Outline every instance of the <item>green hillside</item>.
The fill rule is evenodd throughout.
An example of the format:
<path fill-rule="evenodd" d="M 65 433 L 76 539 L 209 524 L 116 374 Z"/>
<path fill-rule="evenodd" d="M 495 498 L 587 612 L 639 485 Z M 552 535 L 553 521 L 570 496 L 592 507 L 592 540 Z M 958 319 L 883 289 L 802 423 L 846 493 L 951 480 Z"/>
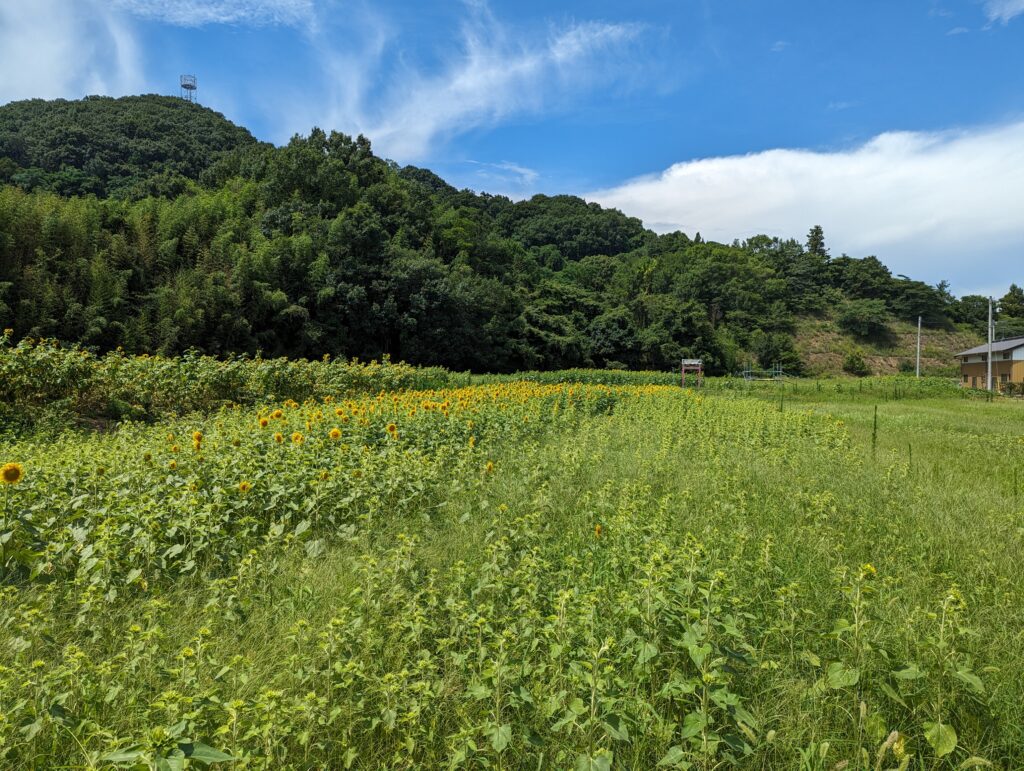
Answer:
<path fill-rule="evenodd" d="M 257 142 L 247 130 L 233 124 L 217 111 L 173 97 L 147 95 L 118 98 L 95 96 L 76 101 L 32 99 L 0 105 L 0 181 L 8 181 L 27 189 L 49 190 L 65 195 L 93 194 L 136 198 L 148 195 L 176 195 L 184 190 L 186 180 L 198 180 L 201 173 L 225 152 Z"/>
<path fill-rule="evenodd" d="M 736 371 L 751 361 L 796 373 L 835 372 L 852 349 L 863 349 L 867 371 L 892 372 L 908 356 L 906 324 L 922 316 L 928 333 L 927 368 L 942 369 L 969 330 L 982 329 L 988 308 L 984 297 L 953 297 L 946 287 L 894 275 L 877 257 L 831 256 L 822 228 L 813 226 L 803 239 L 759 236 L 729 244 L 707 242 L 697 233 L 654 234 L 635 218 L 567 194 L 519 200 L 454 188 L 429 170 L 399 166 L 374 154 L 369 139 L 315 129 L 279 148 L 264 144 L 209 109 L 168 97 L 144 96 L 119 99 L 92 97 L 77 102 L 30 100 L 0 107 L 0 190 L 0 323 L 17 337 L 54 338 L 102 351 L 235 353 L 392 359 L 480 372 L 575 368 L 673 369 L 681 357 L 702 357 L 714 375 Z M 1013 286 L 1002 302 L 1002 321 L 1024 318 L 1024 292 Z"/>
<path fill-rule="evenodd" d="M 883 341 L 863 340 L 844 332 L 834 319 L 803 318 L 795 326 L 795 346 L 809 374 L 832 375 L 843 375 L 843 361 L 851 351 L 859 351 L 872 374 L 883 375 L 911 371 L 915 364 L 917 328 L 913 323 L 893 319 L 888 323 L 892 333 Z M 935 375 L 955 375 L 958 371 L 956 361 L 953 356 L 956 352 L 980 344 L 983 340 L 976 330 L 959 325 L 946 328 L 923 328 L 922 333 L 922 374 Z"/>

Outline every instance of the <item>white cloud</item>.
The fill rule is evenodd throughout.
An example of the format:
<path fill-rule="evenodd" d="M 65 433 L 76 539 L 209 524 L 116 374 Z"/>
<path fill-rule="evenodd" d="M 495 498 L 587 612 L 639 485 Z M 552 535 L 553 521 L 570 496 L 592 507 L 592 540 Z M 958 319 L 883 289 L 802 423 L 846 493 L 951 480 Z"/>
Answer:
<path fill-rule="evenodd" d="M 951 29 L 946 32 L 946 36 L 955 36 L 969 33 L 970 30 L 967 28 L 962 26 L 958 26 Z"/>
<path fill-rule="evenodd" d="M 1005 24 L 1013 18 L 1024 13 L 1024 0 L 986 0 L 984 7 L 986 15 L 990 21 L 998 21 Z"/>
<path fill-rule="evenodd" d="M 0 1 L 0 102 L 31 98 L 81 97 L 86 94 L 122 94 L 137 91 L 142 81 L 138 50 L 130 30 L 100 3 L 93 0 L 34 0 L 27 2 Z"/>
<path fill-rule="evenodd" d="M 306 111 L 309 120 L 351 132 L 365 132 L 383 154 L 406 162 L 425 158 L 438 142 L 483 126 L 495 125 L 514 116 L 528 115 L 561 105 L 586 89 L 621 81 L 631 73 L 627 52 L 642 30 L 638 25 L 591 22 L 572 24 L 543 36 L 517 36 L 494 18 L 482 3 L 473 3 L 456 47 L 431 74 L 403 63 L 388 25 L 375 18 L 363 21 L 366 32 L 361 46 L 340 45 L 326 29 L 313 36 L 330 79 L 327 104 Z M 381 71 L 387 66 L 393 67 L 382 84 Z M 292 126 L 299 117 L 293 112 L 287 117 Z"/>
<path fill-rule="evenodd" d="M 896 272 L 934 282 L 947 277 L 958 292 L 1005 283 L 1008 270 L 1019 270 L 1024 256 L 1024 225 L 1020 202 L 1024 200 L 1024 121 L 1006 125 L 940 133 L 895 132 L 883 134 L 856 148 L 829 152 L 782 148 L 748 155 L 711 158 L 677 163 L 662 173 L 589 194 L 587 198 L 637 216 L 659 231 L 679 230 L 726 242 L 760 233 L 801 238 L 813 224 L 822 224 L 833 253 L 876 254 Z"/>
<path fill-rule="evenodd" d="M 773 43 L 770 49 L 772 52 L 777 53 L 782 52 L 790 46 L 790 42 L 783 40 L 778 40 Z"/>
<path fill-rule="evenodd" d="M 310 23 L 314 17 L 314 0 L 113 0 L 114 7 L 140 17 L 180 26 L 197 27 L 209 24 L 285 25 L 298 26 Z"/>
<path fill-rule="evenodd" d="M 504 195 L 515 200 L 520 200 L 528 197 L 535 193 L 542 174 L 536 170 L 511 161 L 487 162 L 468 160 L 463 163 L 473 166 L 475 183 L 470 183 L 473 188 L 485 190 L 491 194 Z"/>

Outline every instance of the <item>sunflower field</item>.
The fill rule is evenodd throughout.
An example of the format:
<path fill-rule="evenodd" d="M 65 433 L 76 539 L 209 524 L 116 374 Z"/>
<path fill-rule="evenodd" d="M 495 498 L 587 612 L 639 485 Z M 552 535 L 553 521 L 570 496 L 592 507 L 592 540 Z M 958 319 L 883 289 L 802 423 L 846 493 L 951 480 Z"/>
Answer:
<path fill-rule="evenodd" d="M 483 384 L 320 391 L 244 404 L 242 398 L 96 429 L 46 423 L 7 431 L 0 450 L 0 768 L 497 769 L 833 769 L 1016 768 L 1024 765 L 1024 614 L 1019 574 L 1024 545 L 1019 405 L 925 394 L 880 405 L 805 383 L 786 394 L 718 388 L 702 394 L 668 384 L 607 384 L 504 379 Z"/>

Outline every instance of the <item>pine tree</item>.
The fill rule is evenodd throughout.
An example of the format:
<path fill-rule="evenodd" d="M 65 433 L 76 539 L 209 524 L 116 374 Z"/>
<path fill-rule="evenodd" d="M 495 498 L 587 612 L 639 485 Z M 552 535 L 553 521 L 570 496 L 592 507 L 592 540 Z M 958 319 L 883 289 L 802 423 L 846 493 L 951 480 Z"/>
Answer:
<path fill-rule="evenodd" d="M 820 225 L 815 225 L 809 231 L 806 244 L 806 248 L 809 253 L 823 257 L 827 257 L 829 253 L 825 245 L 825 241 L 823 229 Z"/>

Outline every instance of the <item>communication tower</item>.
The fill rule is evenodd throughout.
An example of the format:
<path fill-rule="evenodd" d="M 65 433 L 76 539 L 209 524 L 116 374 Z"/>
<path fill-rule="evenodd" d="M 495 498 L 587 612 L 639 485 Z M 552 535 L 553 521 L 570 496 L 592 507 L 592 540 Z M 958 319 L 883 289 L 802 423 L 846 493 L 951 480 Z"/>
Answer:
<path fill-rule="evenodd" d="M 183 75 L 180 76 L 180 94 L 181 98 L 189 102 L 194 103 L 198 100 L 196 98 L 197 84 L 197 79 L 195 75 Z"/>

